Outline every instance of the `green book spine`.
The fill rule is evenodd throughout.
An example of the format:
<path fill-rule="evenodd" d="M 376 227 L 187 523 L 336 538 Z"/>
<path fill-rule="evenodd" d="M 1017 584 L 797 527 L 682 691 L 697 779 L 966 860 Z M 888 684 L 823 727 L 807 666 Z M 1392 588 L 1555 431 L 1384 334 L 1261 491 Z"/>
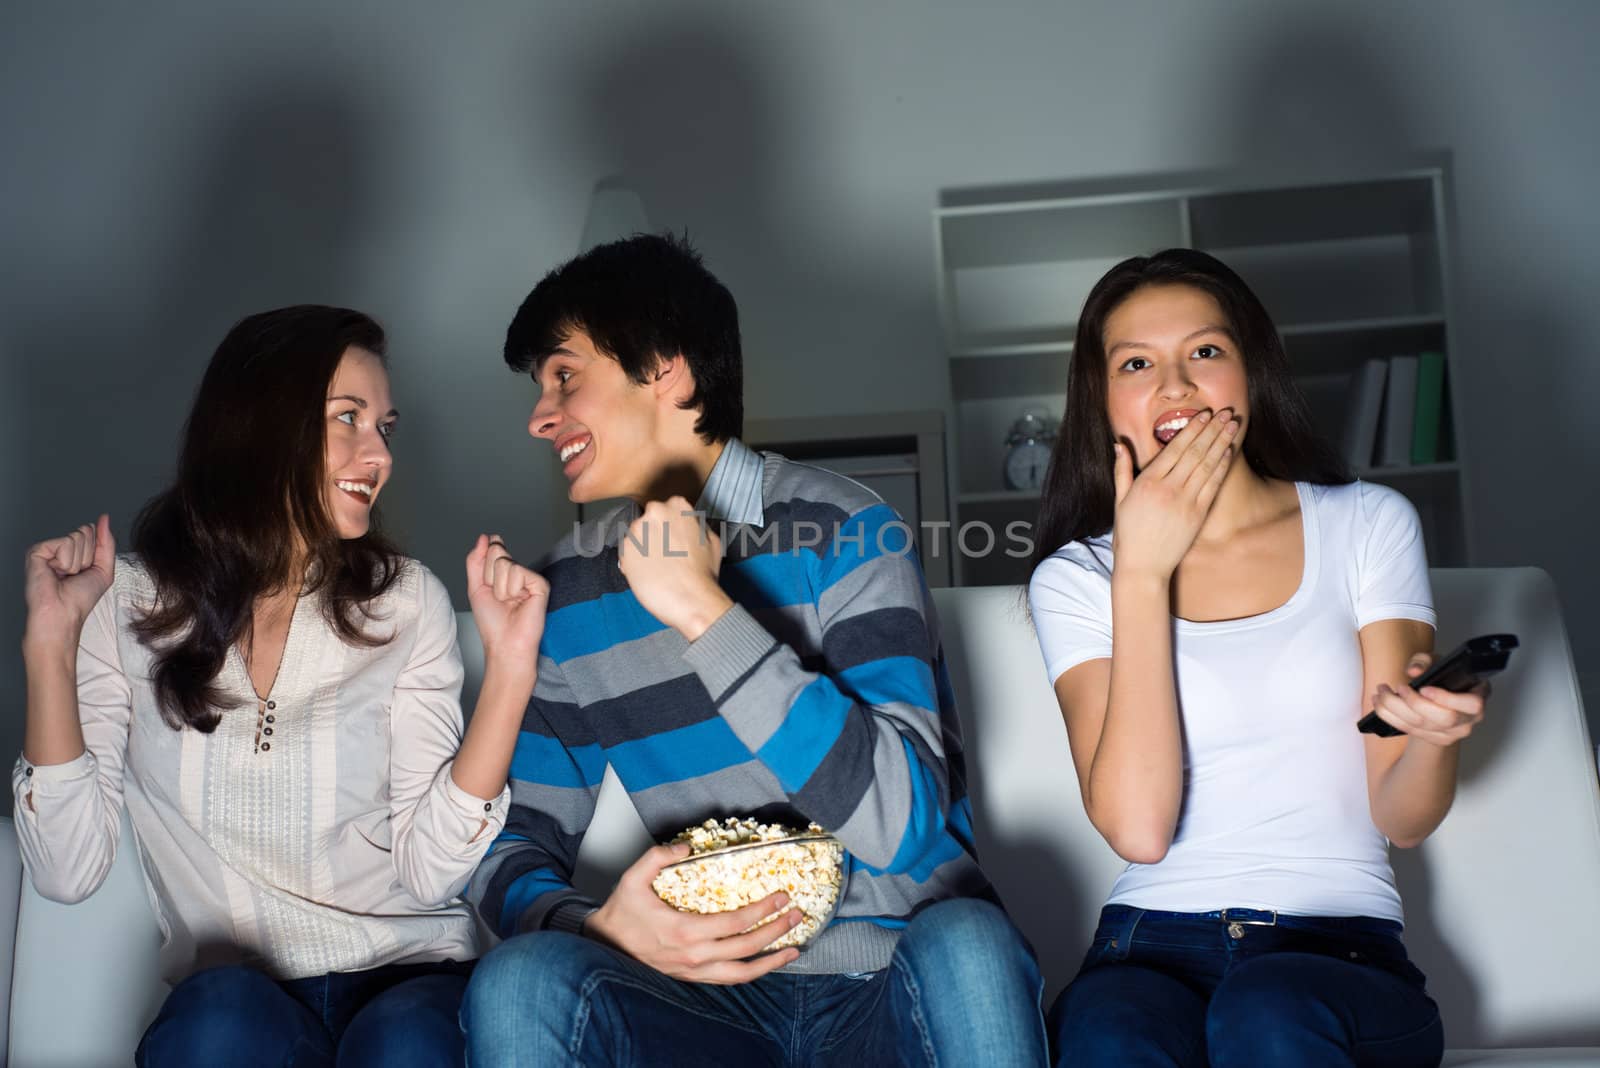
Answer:
<path fill-rule="evenodd" d="M 1415 400 L 1415 412 L 1411 450 L 1411 463 L 1416 465 L 1437 463 L 1440 458 L 1440 435 L 1444 396 L 1445 361 L 1443 355 L 1437 352 L 1425 352 L 1420 355 Z"/>

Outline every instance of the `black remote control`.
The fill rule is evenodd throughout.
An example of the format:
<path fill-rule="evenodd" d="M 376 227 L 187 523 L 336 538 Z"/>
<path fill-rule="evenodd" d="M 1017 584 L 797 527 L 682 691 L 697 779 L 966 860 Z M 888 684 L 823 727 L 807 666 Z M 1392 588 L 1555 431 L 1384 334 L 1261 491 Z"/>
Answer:
<path fill-rule="evenodd" d="M 1424 674 L 1411 682 L 1413 689 L 1434 686 L 1452 692 L 1461 692 L 1471 689 L 1484 679 L 1503 670 L 1512 652 L 1519 644 L 1517 637 L 1511 634 L 1492 634 L 1469 639 L 1443 658 L 1436 660 Z M 1368 712 L 1358 723 L 1359 731 L 1382 737 L 1393 737 L 1405 733 L 1379 717 L 1376 712 Z"/>

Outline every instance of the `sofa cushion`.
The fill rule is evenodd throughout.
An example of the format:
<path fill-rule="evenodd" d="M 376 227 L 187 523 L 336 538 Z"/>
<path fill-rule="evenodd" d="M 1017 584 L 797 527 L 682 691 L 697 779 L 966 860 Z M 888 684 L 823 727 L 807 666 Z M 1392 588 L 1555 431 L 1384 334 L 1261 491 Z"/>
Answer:
<path fill-rule="evenodd" d="M 1408 916 L 1407 941 L 1443 1011 L 1451 1066 L 1600 1065 L 1600 1049 L 1515 1047 L 1600 1047 L 1600 925 L 1591 921 L 1600 884 L 1600 796 L 1571 659 L 1552 583 L 1535 569 L 1433 571 L 1442 649 L 1471 634 L 1513 630 L 1523 641 L 1511 667 L 1498 681 L 1486 721 L 1464 750 L 1460 791 L 1450 819 L 1420 849 L 1393 853 Z M 1061 722 L 1017 588 L 972 588 L 934 591 L 964 719 L 981 857 L 1019 925 L 1039 952 L 1052 997 L 1074 974 L 1105 894 L 1121 865 L 1084 816 Z M 25 883 L 19 897 L 6 880 L 20 872 L 12 829 L 0 830 L 0 911 L 17 918 L 10 1003 L 10 1063 L 27 1066 L 124 1064 L 166 992 L 156 965 L 157 934 L 127 827 L 106 885 L 84 903 L 70 907 L 43 900 Z M 599 895 L 649 841 L 625 794 L 609 772 L 593 826 L 580 853 L 579 884 Z M 482 672 L 482 655 L 470 614 L 460 613 L 460 635 L 469 678 L 467 708 Z"/>

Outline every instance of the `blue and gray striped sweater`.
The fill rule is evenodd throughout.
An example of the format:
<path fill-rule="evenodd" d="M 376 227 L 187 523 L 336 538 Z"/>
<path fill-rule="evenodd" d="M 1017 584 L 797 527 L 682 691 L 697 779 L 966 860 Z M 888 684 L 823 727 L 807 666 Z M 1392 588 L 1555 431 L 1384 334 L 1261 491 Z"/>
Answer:
<path fill-rule="evenodd" d="M 869 971 L 886 967 L 899 931 L 920 907 L 951 896 L 994 896 L 975 860 L 959 725 L 926 582 L 898 515 L 870 491 L 836 474 L 750 450 L 733 440 L 716 464 L 699 506 L 725 525 L 720 583 L 736 604 L 692 645 L 641 607 L 617 567 L 617 546 L 635 512 L 630 506 L 580 529 L 557 546 L 542 569 L 552 588 L 536 690 L 525 717 L 511 769 L 513 803 L 503 832 L 474 877 L 468 894 L 501 936 L 544 928 L 575 930 L 594 905 L 570 887 L 571 870 L 607 764 L 612 765 L 651 834 L 660 841 L 707 818 L 746 817 L 803 825 L 813 820 L 836 834 L 848 849 L 848 887 L 834 920 L 788 970 L 827 973 Z"/>

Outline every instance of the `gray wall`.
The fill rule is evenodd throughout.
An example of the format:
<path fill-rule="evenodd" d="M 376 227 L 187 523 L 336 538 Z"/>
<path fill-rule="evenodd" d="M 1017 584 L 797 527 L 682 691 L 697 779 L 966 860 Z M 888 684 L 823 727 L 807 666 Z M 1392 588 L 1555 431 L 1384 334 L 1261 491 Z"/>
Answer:
<path fill-rule="evenodd" d="M 0 18 L 0 142 L 7 153 L 0 207 L 1 490 L 11 503 L 0 531 L 0 648 L 16 650 L 22 621 L 19 560 L 27 544 L 110 509 L 118 534 L 171 473 L 177 432 L 210 349 L 239 315 L 293 301 L 345 302 L 376 314 L 390 327 L 403 434 L 387 504 L 392 526 L 461 595 L 460 558 L 477 530 L 496 530 L 530 556 L 571 521 L 549 455 L 523 432 L 532 392 L 497 360 L 505 323 L 534 280 L 575 251 L 592 183 L 622 173 L 641 191 L 654 224 L 687 228 L 741 301 L 753 417 L 942 407 L 947 395 L 934 303 L 930 212 L 938 188 L 1294 161 L 1348 168 L 1352 160 L 1443 148 L 1453 153 L 1456 209 L 1454 369 L 1478 563 L 1542 565 L 1557 577 L 1594 722 L 1600 718 L 1600 621 L 1584 609 L 1600 597 L 1589 549 L 1597 511 L 1588 436 L 1600 387 L 1597 215 L 1592 192 L 1600 151 L 1593 115 L 1600 79 L 1584 50 L 1600 31 L 1600 8 L 1590 3 L 1153 3 L 964 5 L 896 2 L 784 4 L 479 2 L 460 12 L 415 1 L 335 6 L 289 0 L 271 5 L 8 4 Z M 15 752 L 21 735 L 21 662 L 0 655 L 0 683 L 14 698 L 0 725 L 0 753 Z"/>

